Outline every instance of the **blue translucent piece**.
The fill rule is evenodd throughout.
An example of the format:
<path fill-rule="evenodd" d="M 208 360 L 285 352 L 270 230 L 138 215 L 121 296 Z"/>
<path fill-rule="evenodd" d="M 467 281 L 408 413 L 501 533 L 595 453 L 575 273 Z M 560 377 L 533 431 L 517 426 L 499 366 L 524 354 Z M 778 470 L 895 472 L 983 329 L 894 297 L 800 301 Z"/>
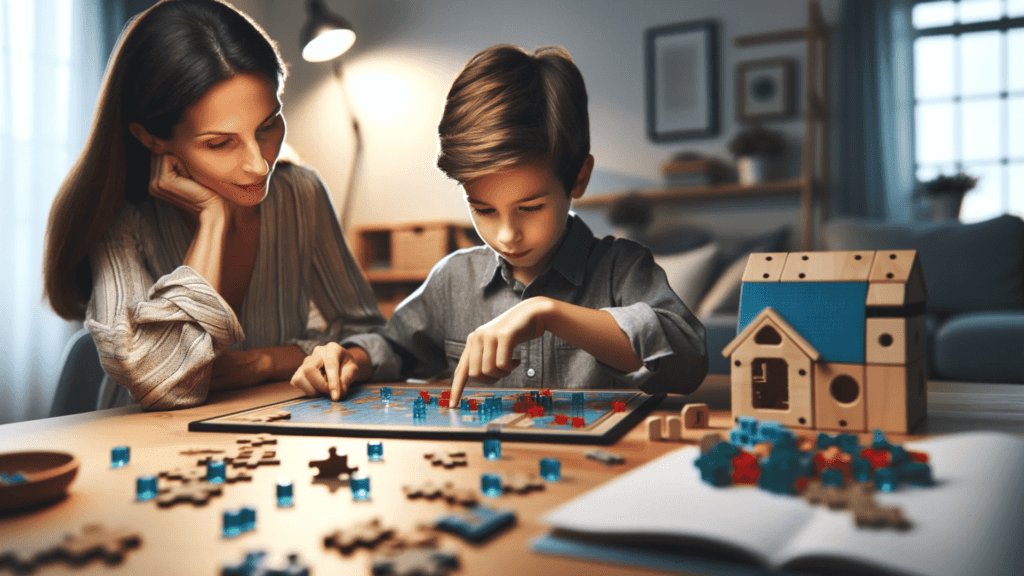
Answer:
<path fill-rule="evenodd" d="M 483 442 L 483 453 L 485 458 L 489 460 L 496 460 L 501 458 L 501 443 L 499 439 L 495 438 L 486 438 Z"/>
<path fill-rule="evenodd" d="M 852 459 L 851 464 L 851 468 L 852 476 L 855 481 L 865 483 L 871 481 L 872 477 L 872 470 L 871 463 L 865 458 L 859 456 Z"/>
<path fill-rule="evenodd" d="M 898 486 L 898 479 L 897 470 L 886 467 L 875 470 L 875 484 L 876 488 L 884 492 L 894 492 Z"/>
<path fill-rule="evenodd" d="M 544 408 L 546 413 L 550 412 L 552 409 L 552 403 L 553 401 L 551 396 L 547 395 L 542 395 L 544 396 L 540 396 L 540 405 Z"/>
<path fill-rule="evenodd" d="M 369 499 L 370 493 L 370 477 L 364 474 L 355 474 L 350 480 L 350 484 L 353 500 L 365 500 Z"/>
<path fill-rule="evenodd" d="M 540 460 L 540 476 L 548 481 L 557 481 L 561 479 L 560 464 L 560 460 L 553 458 L 544 458 Z"/>
<path fill-rule="evenodd" d="M 571 395 L 571 405 L 578 405 L 582 406 L 585 402 L 584 398 L 584 393 L 580 392 L 572 392 Z"/>
<path fill-rule="evenodd" d="M 451 532 L 470 542 L 481 542 L 489 538 L 502 529 L 514 523 L 516 514 L 511 510 L 495 510 L 482 505 L 477 505 L 464 513 L 443 515 L 434 522 L 437 528 Z"/>
<path fill-rule="evenodd" d="M 293 503 L 294 489 L 292 480 L 288 478 L 280 478 L 276 486 L 276 491 L 277 505 L 280 507 L 290 507 Z"/>
<path fill-rule="evenodd" d="M 876 429 L 873 433 L 873 438 L 871 447 L 877 450 L 891 450 L 894 446 L 889 443 L 884 432 L 880 429 Z"/>
<path fill-rule="evenodd" d="M 904 464 L 897 469 L 899 478 L 902 481 L 913 485 L 928 486 L 934 485 L 931 473 L 931 469 L 928 464 L 917 462 L 909 462 Z"/>
<path fill-rule="evenodd" d="M 129 446 L 120 446 L 112 448 L 111 452 L 111 468 L 119 468 L 128 464 L 130 460 L 130 450 Z"/>
<path fill-rule="evenodd" d="M 463 414 L 467 414 L 471 412 L 470 408 L 470 404 L 469 400 L 464 398 L 460 400 L 460 409 Z"/>
<path fill-rule="evenodd" d="M 242 527 L 241 510 L 225 510 L 223 514 L 223 522 L 222 533 L 224 537 L 232 537 L 236 536 L 242 532 Z"/>
<path fill-rule="evenodd" d="M 210 460 L 207 465 L 207 471 L 206 480 L 211 483 L 217 484 L 225 482 L 226 476 L 226 471 L 225 462 L 222 460 Z"/>
<path fill-rule="evenodd" d="M 239 511 L 240 527 L 242 531 L 251 531 L 255 529 L 256 519 L 256 509 L 251 506 L 244 506 Z"/>
<path fill-rule="evenodd" d="M 413 418 L 421 420 L 426 418 L 426 404 L 425 400 L 421 397 L 414 398 L 413 407 Z"/>
<path fill-rule="evenodd" d="M 539 404 L 540 402 L 540 396 L 539 391 L 535 390 L 531 391 L 530 392 L 530 401 L 534 403 L 535 404 Z"/>
<path fill-rule="evenodd" d="M 380 400 L 383 402 L 390 402 L 392 395 L 392 388 L 388 386 L 384 386 L 380 388 Z"/>
<path fill-rule="evenodd" d="M 437 407 L 439 402 L 438 397 L 436 396 L 431 396 L 429 400 L 429 405 L 432 406 Z"/>
<path fill-rule="evenodd" d="M 495 497 L 501 495 L 503 491 L 502 483 L 500 475 L 492 473 L 484 473 L 481 477 L 481 490 L 484 495 L 491 497 Z"/>
<path fill-rule="evenodd" d="M 156 476 L 152 475 L 145 475 L 137 477 L 136 488 L 136 496 L 138 501 L 147 501 L 155 498 L 158 492 L 158 481 Z"/>
<path fill-rule="evenodd" d="M 368 459 L 372 461 L 380 461 L 383 456 L 383 446 L 381 441 L 371 441 L 367 443 L 367 451 Z"/>
<path fill-rule="evenodd" d="M 843 487 L 844 483 L 844 478 L 841 470 L 834 468 L 827 468 L 821 472 L 821 484 L 825 486 Z"/>

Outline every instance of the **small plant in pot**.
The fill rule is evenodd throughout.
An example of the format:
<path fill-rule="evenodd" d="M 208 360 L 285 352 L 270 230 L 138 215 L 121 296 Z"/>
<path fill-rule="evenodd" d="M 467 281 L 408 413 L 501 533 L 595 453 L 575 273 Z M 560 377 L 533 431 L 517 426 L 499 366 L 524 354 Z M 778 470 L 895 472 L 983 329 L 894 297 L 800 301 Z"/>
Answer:
<path fill-rule="evenodd" d="M 764 181 L 771 171 L 773 163 L 784 154 L 786 142 L 781 133 L 756 125 L 744 129 L 737 133 L 728 143 L 728 148 L 737 161 L 737 169 L 740 183 L 749 185 Z"/>
<path fill-rule="evenodd" d="M 917 191 L 916 196 L 927 200 L 930 217 L 935 220 L 950 219 L 958 218 L 964 196 L 976 186 L 979 178 L 960 172 L 951 176 L 941 174 L 932 180 L 922 183 Z"/>

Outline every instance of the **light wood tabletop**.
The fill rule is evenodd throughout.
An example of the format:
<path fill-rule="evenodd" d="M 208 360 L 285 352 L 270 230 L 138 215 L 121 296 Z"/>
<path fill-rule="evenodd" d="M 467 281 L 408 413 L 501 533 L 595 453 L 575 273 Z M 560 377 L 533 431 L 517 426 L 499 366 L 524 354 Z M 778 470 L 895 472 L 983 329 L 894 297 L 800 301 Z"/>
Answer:
<path fill-rule="evenodd" d="M 145 413 L 136 406 L 0 426 L 0 452 L 43 449 L 71 452 L 82 464 L 66 498 L 51 505 L 0 516 L 0 554 L 9 549 L 35 550 L 55 542 L 65 533 L 78 531 L 86 524 L 95 522 L 137 531 L 143 540 L 140 549 L 129 552 L 123 564 L 111 567 L 97 561 L 75 569 L 58 562 L 45 565 L 33 574 L 219 574 L 224 565 L 241 561 L 248 550 L 263 549 L 274 560 L 296 551 L 314 574 L 370 574 L 374 552 L 360 547 L 347 555 L 324 547 L 323 540 L 328 533 L 374 517 L 403 530 L 461 509 L 457 504 L 405 497 L 401 486 L 428 480 L 478 490 L 482 472 L 537 474 L 540 458 L 560 458 L 563 478 L 536 492 L 479 498 L 489 507 L 516 511 L 517 524 L 481 545 L 469 545 L 451 534 L 442 534 L 439 544 L 458 550 L 461 566 L 454 574 L 564 575 L 573 574 L 656 574 L 661 572 L 532 553 L 529 543 L 548 532 L 542 518 L 547 510 L 684 444 L 648 441 L 640 424 L 607 449 L 624 457 L 626 463 L 610 467 L 584 457 L 593 446 L 503 441 L 501 460 L 486 461 L 479 441 L 383 439 L 384 457 L 381 462 L 368 462 L 365 438 L 278 435 L 276 448 L 281 464 L 254 469 L 252 481 L 225 485 L 222 493 L 203 507 L 185 503 L 162 509 L 153 502 L 135 502 L 136 477 L 196 464 L 197 457 L 180 454 L 190 449 L 221 449 L 234 454 L 238 434 L 187 431 L 188 422 L 298 397 L 297 391 L 284 382 L 213 394 L 205 405 L 180 411 Z M 908 437 L 893 436 L 896 441 L 971 430 L 995 430 L 1024 435 L 1024 385 L 929 382 L 929 415 L 924 427 Z M 354 503 L 347 485 L 314 482 L 310 461 L 326 458 L 330 446 L 349 454 L 351 462 L 371 476 L 371 501 Z M 678 413 L 684 403 L 705 402 L 711 407 L 711 427 L 726 431 L 731 425 L 728 376 L 713 375 L 690 397 L 666 397 L 655 413 Z M 257 508 L 256 529 L 231 538 L 222 536 L 223 511 L 247 505 Z M 438 448 L 466 451 L 469 465 L 450 469 L 432 466 L 423 453 Z M 294 507 L 278 508 L 274 488 L 282 475 L 294 480 Z M 121 445 L 131 446 L 131 463 L 117 470 L 110 467 L 110 448 Z"/>

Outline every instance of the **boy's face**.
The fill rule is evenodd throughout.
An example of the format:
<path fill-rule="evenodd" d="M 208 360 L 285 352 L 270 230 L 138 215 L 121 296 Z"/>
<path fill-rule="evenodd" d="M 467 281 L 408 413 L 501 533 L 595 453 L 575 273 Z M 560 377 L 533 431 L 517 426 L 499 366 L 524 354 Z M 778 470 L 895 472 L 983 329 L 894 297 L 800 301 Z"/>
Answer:
<path fill-rule="evenodd" d="M 476 230 L 484 241 L 511 264 L 515 278 L 528 285 L 550 262 L 565 230 L 571 199 L 581 197 L 585 191 L 593 165 L 593 157 L 589 155 L 569 196 L 550 168 L 544 163 L 526 163 L 467 182 L 463 186 Z"/>

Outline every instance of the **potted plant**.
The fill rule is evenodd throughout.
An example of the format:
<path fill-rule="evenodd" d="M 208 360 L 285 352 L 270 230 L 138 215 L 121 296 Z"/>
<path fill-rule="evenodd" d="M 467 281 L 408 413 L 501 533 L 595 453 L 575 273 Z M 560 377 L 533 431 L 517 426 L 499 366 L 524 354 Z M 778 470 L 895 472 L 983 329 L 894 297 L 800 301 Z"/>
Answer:
<path fill-rule="evenodd" d="M 976 186 L 979 178 L 960 172 L 951 176 L 941 174 L 932 180 L 922 183 L 917 192 L 917 196 L 926 198 L 928 202 L 930 215 L 933 220 L 952 219 L 958 218 L 964 195 Z"/>
<path fill-rule="evenodd" d="M 766 179 L 771 171 L 772 165 L 777 158 L 781 157 L 785 149 L 785 140 L 781 133 L 755 125 L 744 129 L 737 133 L 728 143 L 729 150 L 737 160 L 737 169 L 740 183 L 746 185 L 755 184 Z"/>

